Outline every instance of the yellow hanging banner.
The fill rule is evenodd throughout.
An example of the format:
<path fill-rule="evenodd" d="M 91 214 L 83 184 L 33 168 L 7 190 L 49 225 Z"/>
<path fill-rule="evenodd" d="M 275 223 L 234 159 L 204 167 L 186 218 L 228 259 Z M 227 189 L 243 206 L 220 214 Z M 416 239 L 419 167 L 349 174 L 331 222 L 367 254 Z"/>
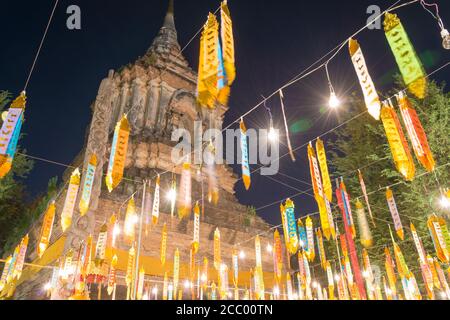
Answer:
<path fill-rule="evenodd" d="M 173 284 L 174 292 L 177 292 L 179 281 L 180 263 L 180 256 L 178 248 L 175 251 L 174 255 L 173 272 Z"/>
<path fill-rule="evenodd" d="M 449 263 L 450 259 L 450 255 L 449 248 L 447 245 L 443 230 L 444 228 L 447 229 L 445 221 L 443 218 L 440 218 L 435 215 L 431 215 L 428 219 L 427 224 L 429 231 L 431 235 L 437 256 L 442 263 Z"/>
<path fill-rule="evenodd" d="M 166 260 L 167 242 L 167 227 L 165 222 L 162 229 L 161 243 L 160 258 L 161 264 L 164 268 Z"/>
<path fill-rule="evenodd" d="M 111 149 L 106 178 L 106 184 L 109 191 L 110 192 L 119 185 L 122 179 L 125 166 L 128 144 L 130 129 L 129 123 L 125 114 L 121 119 L 116 125 L 113 139 Z"/>
<path fill-rule="evenodd" d="M 220 270 L 221 260 L 221 249 L 220 236 L 220 232 L 218 228 L 217 227 L 214 233 L 214 266 L 216 270 Z"/>
<path fill-rule="evenodd" d="M 134 196 L 132 196 L 130 200 L 128 202 L 124 223 L 124 240 L 126 244 L 130 245 L 134 242 L 135 238 L 135 230 L 137 219 L 135 204 Z"/>
<path fill-rule="evenodd" d="M 39 243 L 37 247 L 37 253 L 40 258 L 41 258 L 43 254 L 49 245 L 52 232 L 56 209 L 54 200 L 52 201 L 49 206 L 48 206 L 45 214 L 43 220 L 39 239 Z"/>
<path fill-rule="evenodd" d="M 307 238 L 308 244 L 308 248 L 306 251 L 307 256 L 309 261 L 314 261 L 315 257 L 314 235 L 313 228 L 313 223 L 311 218 L 307 216 L 305 223 Z"/>
<path fill-rule="evenodd" d="M 160 178 L 159 173 L 156 179 L 156 180 L 154 193 L 152 211 L 152 221 L 153 225 L 156 225 L 159 218 L 160 204 Z M 175 198 L 175 196 L 174 196 L 172 200 L 176 199 Z"/>
<path fill-rule="evenodd" d="M 67 191 L 64 205 L 61 216 L 61 226 L 64 233 L 70 226 L 72 222 L 73 213 L 77 196 L 79 190 L 80 180 L 80 173 L 77 167 L 72 173 Z"/>
<path fill-rule="evenodd" d="M 332 186 L 329 174 L 326 154 L 323 141 L 319 138 L 318 138 L 316 142 L 316 148 L 317 156 L 320 168 L 323 185 L 323 191 L 325 196 L 328 200 L 330 203 L 332 200 L 332 195 L 333 193 Z"/>
<path fill-rule="evenodd" d="M 219 25 L 214 14 L 209 13 L 207 21 L 203 28 L 203 29 L 200 41 L 200 49 L 198 74 L 197 89 L 197 101 L 200 106 L 207 107 L 211 109 L 215 108 L 215 103 L 218 93 L 217 81 L 218 83 L 219 53 Z"/>
<path fill-rule="evenodd" d="M 194 223 L 193 230 L 194 236 L 193 234 L 192 250 L 195 255 L 198 251 L 199 247 L 200 235 L 200 209 L 198 201 L 197 201 L 194 208 Z"/>
<path fill-rule="evenodd" d="M 361 88 L 363 92 L 365 103 L 369 113 L 374 119 L 379 120 L 380 116 L 381 103 L 377 92 L 374 84 L 368 70 L 363 53 L 357 41 L 353 39 L 349 39 L 349 49 L 352 61 L 360 83 Z"/>
<path fill-rule="evenodd" d="M 235 58 L 235 52 L 233 30 L 232 22 L 230 12 L 226 0 L 221 3 L 221 34 L 223 58 L 223 62 L 228 86 L 230 86 L 234 81 L 236 77 Z"/>
<path fill-rule="evenodd" d="M 394 14 L 387 12 L 384 21 L 384 31 L 401 73 L 404 81 L 410 92 L 414 94 L 417 98 L 422 99 L 425 97 L 427 89 L 427 80 L 425 76 L 425 72 L 422 64 L 414 48 L 411 43 L 409 38 L 399 18 Z"/>
<path fill-rule="evenodd" d="M 415 171 L 414 163 L 406 140 L 397 115 L 394 109 L 386 103 L 384 103 L 381 112 L 381 117 L 392 155 L 396 167 L 406 180 L 411 181 L 414 179 Z"/>

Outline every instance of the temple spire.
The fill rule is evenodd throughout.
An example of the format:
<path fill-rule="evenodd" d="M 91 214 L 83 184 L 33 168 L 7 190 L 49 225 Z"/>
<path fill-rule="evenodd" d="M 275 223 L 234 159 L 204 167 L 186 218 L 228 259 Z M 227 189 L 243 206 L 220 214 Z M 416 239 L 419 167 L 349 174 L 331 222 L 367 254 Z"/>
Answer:
<path fill-rule="evenodd" d="M 168 28 L 175 30 L 174 15 L 174 0 L 169 0 L 168 9 L 165 18 L 164 22 L 163 27 Z"/>

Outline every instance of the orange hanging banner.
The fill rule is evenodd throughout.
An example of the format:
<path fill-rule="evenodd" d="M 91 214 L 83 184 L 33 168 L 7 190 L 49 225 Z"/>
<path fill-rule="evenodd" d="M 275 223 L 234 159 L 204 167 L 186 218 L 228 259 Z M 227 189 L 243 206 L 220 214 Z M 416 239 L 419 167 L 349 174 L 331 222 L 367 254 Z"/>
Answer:
<path fill-rule="evenodd" d="M 49 245 L 52 232 L 56 209 L 54 200 L 52 201 L 48 207 L 44 216 L 42 225 L 39 240 L 40 238 L 39 243 L 37 247 L 37 253 L 40 258 L 43 254 Z"/>
<path fill-rule="evenodd" d="M 414 179 L 415 172 L 415 168 L 411 154 L 397 115 L 394 109 L 385 102 L 384 101 L 381 113 L 381 117 L 392 155 L 396 167 L 406 180 L 411 181 Z"/>

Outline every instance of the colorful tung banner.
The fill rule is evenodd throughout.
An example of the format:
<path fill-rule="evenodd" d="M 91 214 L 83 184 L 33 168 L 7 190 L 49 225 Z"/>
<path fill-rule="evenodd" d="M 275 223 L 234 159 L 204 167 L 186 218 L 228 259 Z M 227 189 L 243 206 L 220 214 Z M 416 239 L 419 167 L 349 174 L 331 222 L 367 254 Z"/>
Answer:
<path fill-rule="evenodd" d="M 24 238 L 23 237 L 19 246 L 19 252 L 16 261 L 13 274 L 13 278 L 18 280 L 21 276 L 23 268 L 25 262 L 25 258 L 29 240 L 29 238 L 28 233 Z"/>
<path fill-rule="evenodd" d="M 129 250 L 128 254 L 128 258 L 127 265 L 125 281 L 127 286 L 127 300 L 130 300 L 131 296 L 132 285 L 133 285 L 135 277 L 134 273 L 135 267 L 135 251 L 134 244 Z"/>
<path fill-rule="evenodd" d="M 223 65 L 225 70 L 226 78 L 229 87 L 234 81 L 236 77 L 235 59 L 235 55 L 234 40 L 232 22 L 230 12 L 226 0 L 221 3 L 221 34 L 223 57 Z"/>
<path fill-rule="evenodd" d="M 241 158 L 242 166 L 242 179 L 246 190 L 249 190 L 251 182 L 249 160 L 248 148 L 246 131 L 247 131 L 246 127 L 244 123 L 243 118 L 241 118 L 240 125 L 241 137 L 240 141 L 241 153 L 242 160 Z"/>
<path fill-rule="evenodd" d="M 430 232 L 437 256 L 442 263 L 449 263 L 450 259 L 449 245 L 446 241 L 443 230 L 445 228 L 446 230 L 446 224 L 444 219 L 440 218 L 435 215 L 431 215 L 428 219 L 427 224 L 429 231 Z"/>
<path fill-rule="evenodd" d="M 406 180 L 411 181 L 414 179 L 415 171 L 415 166 L 405 137 L 397 115 L 393 107 L 384 102 L 381 113 L 381 117 L 394 162 L 397 169 L 404 177 Z"/>
<path fill-rule="evenodd" d="M 116 285 L 116 268 L 118 260 L 117 255 L 114 255 L 111 262 L 110 267 L 110 269 L 107 282 L 107 291 L 108 295 L 111 295 L 113 292 Z"/>
<path fill-rule="evenodd" d="M 160 203 L 160 178 L 159 173 L 156 179 L 156 180 L 154 193 L 152 211 L 152 223 L 155 225 L 157 222 L 159 217 Z"/>
<path fill-rule="evenodd" d="M 106 252 L 107 236 L 107 232 L 108 230 L 106 222 L 100 229 L 96 245 L 95 262 L 96 266 L 98 266 L 102 265 L 105 259 Z"/>
<path fill-rule="evenodd" d="M 125 114 L 121 119 L 116 125 L 113 139 L 111 149 L 106 178 L 106 184 L 109 191 L 110 192 L 119 185 L 123 177 L 123 175 L 128 147 L 128 143 L 130 131 L 130 125 Z"/>
<path fill-rule="evenodd" d="M 207 21 L 203 28 L 203 29 L 200 41 L 198 77 L 197 86 L 197 101 L 200 106 L 212 109 L 215 107 L 215 103 L 218 93 L 218 79 L 219 57 L 219 27 L 215 14 L 209 13 Z"/>
<path fill-rule="evenodd" d="M 363 53 L 357 41 L 353 39 L 349 39 L 349 49 L 351 58 L 360 83 L 361 88 L 363 92 L 365 103 L 369 113 L 374 119 L 379 120 L 380 116 L 381 103 L 376 89 L 368 70 Z"/>
<path fill-rule="evenodd" d="M 284 207 L 282 203 L 280 208 L 283 213 L 284 210 L 285 214 L 287 233 L 287 243 L 286 243 L 288 251 L 292 254 L 296 253 L 298 249 L 298 240 L 296 222 L 294 210 L 295 206 L 292 200 L 288 198 L 285 202 Z"/>
<path fill-rule="evenodd" d="M 192 250 L 195 255 L 198 251 L 199 247 L 200 235 L 200 209 L 198 201 L 197 201 L 194 208 L 194 218 L 193 235 Z"/>
<path fill-rule="evenodd" d="M 404 230 L 396 204 L 393 194 L 392 190 L 388 187 L 386 191 L 386 197 L 389 209 L 394 223 L 394 227 L 396 232 L 398 236 L 401 240 L 404 240 Z"/>
<path fill-rule="evenodd" d="M 56 208 L 55 207 L 55 203 L 53 200 L 47 208 L 44 216 L 42 225 L 39 239 L 39 243 L 37 247 L 37 253 L 40 258 L 41 258 L 43 254 L 49 245 L 52 232 L 55 215 Z"/>
<path fill-rule="evenodd" d="M 305 250 L 306 253 L 309 261 L 314 261 L 315 257 L 315 251 L 314 238 L 313 223 L 311 218 L 307 217 L 305 222 L 307 239 L 308 246 L 308 250 Z"/>
<path fill-rule="evenodd" d="M 427 88 L 427 82 L 424 69 L 420 60 L 414 48 L 411 43 L 409 38 L 400 20 L 397 15 L 386 12 L 384 23 L 384 28 L 387 39 L 396 60 L 404 81 L 410 92 L 414 94 L 417 98 L 422 99 L 425 97 Z"/>
<path fill-rule="evenodd" d="M 3 123 L 0 132 L 0 179 L 2 178 L 10 171 L 17 147 L 17 144 L 20 137 L 20 133 L 23 121 L 24 121 L 24 114 L 26 102 L 26 95 L 23 91 L 11 104 Z"/>
<path fill-rule="evenodd" d="M 218 228 L 217 227 L 214 233 L 214 266 L 216 270 L 220 270 L 221 260 L 221 255 L 220 236 L 220 232 Z"/>
<path fill-rule="evenodd" d="M 177 204 L 178 208 L 178 214 L 180 219 L 183 219 L 189 216 L 192 208 L 192 201 L 191 197 L 192 189 L 191 172 L 189 163 L 184 163 L 182 169 L 180 185 Z"/>
<path fill-rule="evenodd" d="M 365 212 L 364 208 L 361 202 L 357 198 L 356 205 L 356 212 L 358 220 L 359 229 L 360 235 L 360 241 L 362 245 L 366 248 L 368 248 L 372 246 L 373 242 L 372 234 L 371 233 Z"/>
<path fill-rule="evenodd" d="M 133 195 L 129 201 L 128 201 L 125 218 L 124 223 L 124 240 L 126 244 L 130 245 L 134 242 L 135 238 L 135 229 L 137 217 L 136 212 L 134 196 Z"/>
<path fill-rule="evenodd" d="M 237 287 L 239 280 L 239 260 L 238 251 L 235 249 L 233 249 L 232 256 L 232 263 L 233 281 L 233 282 L 236 288 Z"/>
<path fill-rule="evenodd" d="M 306 230 L 302 221 L 300 220 L 302 219 L 298 219 L 297 226 L 298 226 L 299 240 L 300 246 L 303 250 L 308 251 L 308 241 L 306 233 Z"/>
<path fill-rule="evenodd" d="M 374 219 L 370 205 L 369 201 L 366 187 L 362 173 L 358 168 L 358 176 L 362 192 L 363 192 L 364 197 L 365 201 L 369 214 L 371 221 L 374 227 L 376 225 Z"/>
<path fill-rule="evenodd" d="M 322 268 L 325 270 L 326 270 L 326 264 L 327 262 L 325 250 L 324 246 L 322 233 L 320 228 L 317 228 L 316 230 L 317 244 L 319 256 Z"/>
<path fill-rule="evenodd" d="M 78 192 L 80 183 L 80 173 L 77 167 L 72 173 L 67 191 L 64 205 L 61 216 L 61 221 L 62 231 L 65 232 L 70 226 L 72 222 L 73 213 Z"/>
<path fill-rule="evenodd" d="M 339 206 L 341 210 L 344 225 L 345 229 L 345 234 L 347 242 L 349 255 L 350 256 L 351 264 L 355 278 L 358 289 L 360 298 L 364 300 L 366 299 L 366 294 L 359 264 L 356 247 L 354 243 L 355 231 L 351 212 L 350 201 L 348 194 L 347 194 L 345 185 L 342 180 L 340 186 L 336 191 Z"/>
<path fill-rule="evenodd" d="M 180 256 L 178 248 L 177 248 L 174 254 L 173 273 L 173 284 L 174 292 L 177 292 L 179 280 L 180 266 Z"/>
<path fill-rule="evenodd" d="M 413 107 L 407 96 L 400 92 L 397 97 L 398 104 L 401 112 L 401 115 L 414 151 L 416 157 L 425 169 L 429 172 L 433 171 L 435 167 L 435 162 L 430 148 L 428 142 L 427 137 L 415 109 Z"/>
<path fill-rule="evenodd" d="M 310 170 L 311 177 L 314 193 L 315 199 L 317 203 L 319 209 L 321 225 L 325 236 L 328 240 L 331 235 L 330 225 L 328 219 L 328 213 L 326 207 L 325 200 L 325 196 L 323 190 L 322 182 L 320 174 L 319 167 L 315 153 L 314 149 L 311 142 L 310 142 L 308 146 L 308 155 Z"/>
<path fill-rule="evenodd" d="M 83 186 L 82 191 L 81 198 L 79 204 L 80 215 L 83 216 L 86 214 L 89 208 L 90 201 L 92 189 L 94 181 L 95 173 L 97 165 L 97 158 L 95 154 L 92 154 L 89 161 L 87 168 Z"/>
<path fill-rule="evenodd" d="M 162 229 L 161 241 L 160 258 L 161 264 L 164 268 L 166 260 L 167 242 L 167 227 L 165 222 Z"/>
<path fill-rule="evenodd" d="M 320 168 L 321 175 L 323 184 L 323 189 L 324 195 L 328 200 L 330 203 L 332 200 L 332 195 L 333 193 L 331 181 L 329 174 L 329 173 L 326 154 L 323 141 L 322 141 L 319 137 L 316 142 L 316 148 L 317 156 Z"/>
<path fill-rule="evenodd" d="M 276 229 L 274 233 L 273 248 L 274 267 L 274 271 L 277 281 L 277 283 L 280 283 L 281 279 L 283 266 L 282 253 L 282 245 L 280 235 L 278 231 L 278 229 Z"/>

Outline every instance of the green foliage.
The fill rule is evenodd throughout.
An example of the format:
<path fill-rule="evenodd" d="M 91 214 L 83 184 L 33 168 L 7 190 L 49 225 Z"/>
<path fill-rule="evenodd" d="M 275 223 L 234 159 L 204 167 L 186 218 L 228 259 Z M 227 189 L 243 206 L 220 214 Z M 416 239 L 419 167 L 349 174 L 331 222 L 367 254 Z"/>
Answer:
<path fill-rule="evenodd" d="M 370 226 L 374 239 L 374 245 L 368 251 L 372 264 L 377 265 L 384 271 L 384 247 L 392 244 L 388 225 L 391 225 L 395 239 L 400 246 L 410 269 L 415 273 L 417 280 L 422 279 L 417 261 L 418 257 L 409 227 L 411 221 L 415 226 L 428 253 L 435 255 L 434 248 L 426 224 L 427 217 L 433 212 L 440 215 L 448 214 L 438 204 L 439 193 L 438 180 L 444 187 L 448 187 L 449 172 L 449 130 L 450 94 L 444 92 L 444 86 L 430 83 L 427 97 L 421 102 L 410 97 L 425 130 L 436 164 L 435 173 L 428 174 L 417 160 L 410 145 L 416 168 L 416 178 L 411 182 L 406 182 L 396 170 L 390 151 L 381 121 L 377 122 L 367 113 L 341 127 L 337 132 L 335 138 L 332 142 L 328 141 L 328 150 L 335 150 L 329 153 L 331 166 L 335 177 L 343 176 L 348 191 L 351 197 L 354 221 L 357 228 L 357 219 L 355 212 L 355 199 L 363 196 L 355 169 L 361 168 L 367 188 L 369 194 L 369 200 L 376 224 L 376 228 Z M 385 194 L 385 186 L 396 184 L 392 189 L 405 231 L 405 241 L 400 241 L 393 228 L 393 222 L 387 204 Z M 365 106 L 363 101 L 353 98 L 346 116 L 349 119 L 364 111 Z M 334 257 L 336 251 L 334 243 L 327 245 L 327 253 Z M 358 228 L 356 241 L 357 247 L 361 248 L 359 241 Z M 344 228 L 340 223 L 340 232 Z M 362 197 L 361 202 L 366 205 Z M 340 212 L 336 215 L 341 216 Z"/>

